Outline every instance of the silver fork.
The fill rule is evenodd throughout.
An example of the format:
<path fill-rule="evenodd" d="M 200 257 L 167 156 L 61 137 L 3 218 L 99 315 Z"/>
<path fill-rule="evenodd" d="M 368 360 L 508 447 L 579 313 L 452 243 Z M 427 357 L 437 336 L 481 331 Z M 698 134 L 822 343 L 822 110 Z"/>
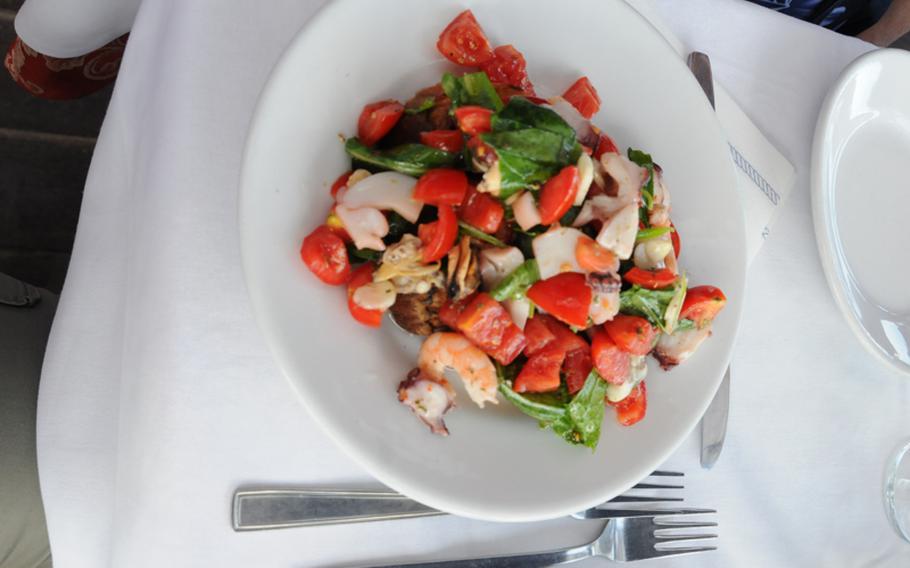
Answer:
<path fill-rule="evenodd" d="M 426 506 L 390 490 L 378 491 L 324 490 L 302 489 L 255 489 L 237 491 L 234 496 L 233 507 L 233 529 L 240 531 L 335 524 L 432 516 L 446 514 L 441 511 Z M 661 514 L 665 515 L 709 512 L 702 509 L 668 509 L 660 510 L 600 508 L 596 507 L 573 514 L 575 518 L 585 519 L 626 517 Z M 605 504 L 647 504 L 682 501 L 682 497 L 673 497 L 631 494 L 626 493 L 612 499 Z M 643 482 L 632 487 L 641 490 L 682 490 L 684 485 L 678 484 Z M 683 477 L 681 472 L 655 471 L 651 475 L 662 477 Z"/>
<path fill-rule="evenodd" d="M 690 530 L 717 526 L 716 522 L 675 520 L 665 517 L 638 517 L 609 520 L 600 535 L 592 541 L 583 545 L 536 553 L 397 565 L 415 568 L 452 568 L 456 566 L 468 568 L 530 568 L 565 564 L 595 557 L 617 562 L 628 562 L 653 558 L 691 554 L 716 550 L 716 546 L 674 546 L 680 542 L 717 538 L 716 534 L 697 533 Z"/>

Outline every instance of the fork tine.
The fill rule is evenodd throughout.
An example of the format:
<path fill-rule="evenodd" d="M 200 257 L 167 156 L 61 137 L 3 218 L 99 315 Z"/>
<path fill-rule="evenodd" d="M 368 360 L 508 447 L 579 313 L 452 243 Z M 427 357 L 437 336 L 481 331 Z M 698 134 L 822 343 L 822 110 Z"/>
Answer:
<path fill-rule="evenodd" d="M 671 485 L 663 484 L 643 483 L 639 483 L 633 486 L 634 489 L 684 489 L 684 485 Z"/>
<path fill-rule="evenodd" d="M 716 510 L 710 509 L 685 508 L 673 509 L 658 509 L 654 510 L 642 509 L 606 509 L 593 508 L 573 514 L 573 517 L 580 519 L 626 518 L 670 516 L 704 514 L 716 513 Z"/>
<path fill-rule="evenodd" d="M 642 558 L 652 558 L 674 556 L 712 551 L 718 550 L 716 546 L 697 546 L 695 547 L 680 547 L 655 550 Z"/>
<path fill-rule="evenodd" d="M 651 502 L 658 502 L 683 501 L 684 499 L 680 497 L 650 497 L 642 496 L 620 495 L 610 500 L 609 503 L 628 503 Z"/>
<path fill-rule="evenodd" d="M 684 476 L 684 472 L 678 472 L 662 470 L 654 470 L 649 476 L 667 476 L 680 477 Z"/>
<path fill-rule="evenodd" d="M 685 521 L 674 521 L 669 519 L 657 517 L 652 523 L 658 526 L 658 530 L 682 528 L 698 528 L 715 527 L 719 525 L 715 522 Z"/>
<path fill-rule="evenodd" d="M 657 534 L 655 531 L 654 538 L 659 540 L 656 544 L 672 543 L 673 542 L 682 541 L 699 540 L 716 538 L 719 536 L 715 534 L 691 534 L 671 535 Z"/>

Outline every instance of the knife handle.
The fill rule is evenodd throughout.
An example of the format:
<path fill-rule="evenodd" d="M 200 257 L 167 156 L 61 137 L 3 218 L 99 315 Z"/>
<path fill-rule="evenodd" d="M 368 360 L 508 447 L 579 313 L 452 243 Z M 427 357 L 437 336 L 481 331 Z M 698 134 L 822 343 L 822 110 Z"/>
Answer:
<path fill-rule="evenodd" d="M 242 531 L 335 524 L 432 516 L 446 514 L 391 491 L 367 491 L 305 490 L 283 489 L 279 490 L 244 490 L 235 492 L 233 504 L 233 527 L 235 531 Z"/>

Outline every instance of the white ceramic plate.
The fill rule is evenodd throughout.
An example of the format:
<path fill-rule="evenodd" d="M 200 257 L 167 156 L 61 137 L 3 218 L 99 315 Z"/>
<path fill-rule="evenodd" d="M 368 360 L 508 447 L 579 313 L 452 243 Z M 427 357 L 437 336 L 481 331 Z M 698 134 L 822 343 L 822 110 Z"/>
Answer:
<path fill-rule="evenodd" d="M 869 350 L 900 371 L 910 373 L 910 262 L 910 232 L 907 227 L 910 216 L 910 183 L 906 169 L 910 163 L 910 52 L 889 49 L 876 51 L 858 58 L 842 74 L 822 106 L 815 133 L 812 166 L 812 194 L 814 223 L 822 262 L 829 285 L 840 309 L 856 335 Z"/>
<path fill-rule="evenodd" d="M 710 106 L 679 57 L 648 23 L 622 1 L 583 0 L 529 4 L 520 0 L 367 2 L 350 0 L 330 3 L 295 39 L 270 77 L 254 117 L 244 159 L 240 215 L 244 269 L 257 318 L 275 356 L 308 409 L 330 437 L 380 481 L 424 503 L 456 514 L 492 520 L 525 521 L 562 516 L 618 495 L 660 465 L 692 429 L 711 400 L 729 358 L 741 310 L 745 268 L 744 230 L 736 180 L 726 145 Z M 388 321 L 380 332 L 357 325 L 347 313 L 344 290 L 322 285 L 306 271 L 297 254 L 302 237 L 323 220 L 330 203 L 328 186 L 349 164 L 337 134 L 353 135 L 357 117 L 365 103 L 386 98 L 408 99 L 418 88 L 437 82 L 446 66 L 434 46 L 442 28 L 463 8 L 471 7 L 494 44 L 513 43 L 526 55 L 531 76 L 541 93 L 558 94 L 583 73 L 590 77 L 604 101 L 596 119 L 619 143 L 649 150 L 663 166 L 673 195 L 674 218 L 683 238 L 682 262 L 693 282 L 721 286 L 729 300 L 712 337 L 690 361 L 668 375 L 651 368 L 648 416 L 633 428 L 620 428 L 609 411 L 597 453 L 567 444 L 506 403 L 480 411 L 459 391 L 458 407 L 445 417 L 451 436 L 436 437 L 396 399 L 396 385 L 414 365 L 419 340 L 399 332 Z"/>

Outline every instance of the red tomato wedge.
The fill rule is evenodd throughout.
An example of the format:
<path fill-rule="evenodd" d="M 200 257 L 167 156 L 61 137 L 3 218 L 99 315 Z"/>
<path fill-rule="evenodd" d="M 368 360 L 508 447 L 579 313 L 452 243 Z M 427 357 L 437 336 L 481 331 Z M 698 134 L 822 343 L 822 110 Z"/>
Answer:
<path fill-rule="evenodd" d="M 605 331 L 600 330 L 595 333 L 592 343 L 591 352 L 594 367 L 607 383 L 620 384 L 628 378 L 630 373 L 630 354 L 620 349 Z"/>
<path fill-rule="evenodd" d="M 432 131 L 425 131 L 420 133 L 420 139 L 422 144 L 433 147 L 440 150 L 453 153 L 461 152 L 464 146 L 464 138 L 462 132 L 458 130 L 434 130 Z"/>
<path fill-rule="evenodd" d="M 503 306 L 486 293 L 477 293 L 456 318 L 456 328 L 460 331 L 473 343 L 502 364 L 508 364 L 518 356 L 526 345 L 526 340 L 520 328 L 516 326 Z"/>
<path fill-rule="evenodd" d="M 348 284 L 348 304 L 349 310 L 354 319 L 363 324 L 370 327 L 380 327 L 383 314 L 383 310 L 373 310 L 364 308 L 360 306 L 355 302 L 353 297 L 356 290 L 362 286 L 372 282 L 373 268 L 372 264 L 366 263 L 357 268 L 353 273 Z"/>
<path fill-rule="evenodd" d="M 425 264 L 437 261 L 447 254 L 454 244 L 457 237 L 458 229 L 457 219 L 453 207 L 441 204 L 438 208 L 438 220 L 430 223 L 422 224 L 418 227 L 418 236 L 422 243 L 422 259 Z"/>
<path fill-rule="evenodd" d="M 518 393 L 533 392 L 548 392 L 558 389 L 560 385 L 560 370 L 566 356 L 565 351 L 551 345 L 532 355 L 524 365 L 515 380 L 513 386 L 513 390 Z"/>
<path fill-rule="evenodd" d="M 465 198 L 468 188 L 468 180 L 466 174 L 460 170 L 443 168 L 429 170 L 420 177 L 414 188 L 413 199 L 435 205 L 460 205 Z"/>
<path fill-rule="evenodd" d="M 437 48 L 442 55 L 456 64 L 466 66 L 479 66 L 491 60 L 494 55 L 489 42 L 471 10 L 465 10 L 452 20 L 439 36 L 437 43 Z"/>
<path fill-rule="evenodd" d="M 352 175 L 353 171 L 348 171 L 337 178 L 331 187 L 330 192 L 332 197 L 335 198 L 339 190 L 343 187 L 345 187 L 350 176 Z"/>
<path fill-rule="evenodd" d="M 611 251 L 598 244 L 595 240 L 585 235 L 577 240 L 575 252 L 576 260 L 581 268 L 587 272 L 598 273 L 606 273 L 618 271 L 619 266 L 619 258 Z"/>
<path fill-rule="evenodd" d="M 458 317 L 469 303 L 473 300 L 474 295 L 472 295 L 459 301 L 454 302 L 447 300 L 439 310 L 439 318 L 444 324 L 453 329 L 457 329 L 457 319 Z"/>
<path fill-rule="evenodd" d="M 468 190 L 464 201 L 458 212 L 462 220 L 485 233 L 494 234 L 501 226 L 505 213 L 502 203 L 497 199 L 486 193 L 479 193 L 472 185 Z"/>
<path fill-rule="evenodd" d="M 366 146 L 372 146 L 388 133 L 396 124 L 404 112 L 404 106 L 393 100 L 388 100 L 369 104 L 365 106 L 358 120 L 358 137 Z"/>
<path fill-rule="evenodd" d="M 619 153 L 619 151 L 613 140 L 608 135 L 601 133 L 598 138 L 598 141 L 593 153 L 594 158 L 599 159 L 604 153 Z"/>
<path fill-rule="evenodd" d="M 544 280 L 538 281 L 528 289 L 527 296 L 538 306 L 558 319 L 575 327 L 583 328 L 587 327 L 588 313 L 592 295 L 591 287 L 586 283 L 584 275 L 577 273 L 561 273 Z"/>
<path fill-rule="evenodd" d="M 472 136 L 491 131 L 491 119 L 493 111 L 485 107 L 468 105 L 457 108 L 454 113 L 457 124 L 460 130 L 469 136 Z"/>
<path fill-rule="evenodd" d="M 562 96 L 580 112 L 584 118 L 590 119 L 599 110 L 601 102 L 596 90 L 587 77 L 583 76 L 569 87 Z"/>
<path fill-rule="evenodd" d="M 655 271 L 641 269 L 637 267 L 633 267 L 623 275 L 623 279 L 632 284 L 636 284 L 644 288 L 653 289 L 659 289 L 667 287 L 671 285 L 676 281 L 677 277 L 673 272 L 666 268 Z"/>
<path fill-rule="evenodd" d="M 555 176 L 548 180 L 541 190 L 539 200 L 539 211 L 542 225 L 549 225 L 559 220 L 571 207 L 577 193 L 580 179 L 577 167 L 569 165 L 565 167 Z"/>
<path fill-rule="evenodd" d="M 338 285 L 345 283 L 351 276 L 351 267 L 344 241 L 327 227 L 323 225 L 318 227 L 303 240 L 300 252 L 302 260 L 314 275 L 327 284 Z"/>
<path fill-rule="evenodd" d="M 554 334 L 556 344 L 565 351 L 569 352 L 580 349 L 590 349 L 588 343 L 579 335 L 571 331 L 566 324 L 547 314 L 538 314 L 536 317 L 542 318 L 549 329 Z"/>
<path fill-rule="evenodd" d="M 670 234 L 670 236 L 675 255 L 678 259 L 680 253 L 681 247 L 681 243 L 679 233 L 676 229 L 674 224 L 671 221 L 671 226 L 673 230 Z"/>
<path fill-rule="evenodd" d="M 658 332 L 646 319 L 640 317 L 622 314 L 617 314 L 612 320 L 603 324 L 603 329 L 614 343 L 622 350 L 634 355 L 646 355 L 651 349 Z"/>
<path fill-rule="evenodd" d="M 611 403 L 615 408 L 618 422 L 624 426 L 630 426 L 640 421 L 646 415 L 647 403 L 646 386 L 644 380 L 637 384 L 627 397 L 616 403 Z"/>
<path fill-rule="evenodd" d="M 528 77 L 525 58 L 518 50 L 511 45 L 497 46 L 493 51 L 493 58 L 480 67 L 493 83 L 504 83 L 533 94 L 533 87 Z"/>
<path fill-rule="evenodd" d="M 584 349 L 576 349 L 567 353 L 563 366 L 563 370 L 567 387 L 569 394 L 575 394 L 582 388 L 593 367 L 593 365 L 590 348 L 586 345 Z"/>
<path fill-rule="evenodd" d="M 686 295 L 680 314 L 680 319 L 689 319 L 693 321 L 698 328 L 702 328 L 713 320 L 726 304 L 726 297 L 720 289 L 713 286 L 698 286 L 688 289 Z"/>
<path fill-rule="evenodd" d="M 538 314 L 526 321 L 524 332 L 527 342 L 525 350 L 526 355 L 531 356 L 540 351 L 556 340 L 556 336 L 548 327 L 545 314 Z"/>

